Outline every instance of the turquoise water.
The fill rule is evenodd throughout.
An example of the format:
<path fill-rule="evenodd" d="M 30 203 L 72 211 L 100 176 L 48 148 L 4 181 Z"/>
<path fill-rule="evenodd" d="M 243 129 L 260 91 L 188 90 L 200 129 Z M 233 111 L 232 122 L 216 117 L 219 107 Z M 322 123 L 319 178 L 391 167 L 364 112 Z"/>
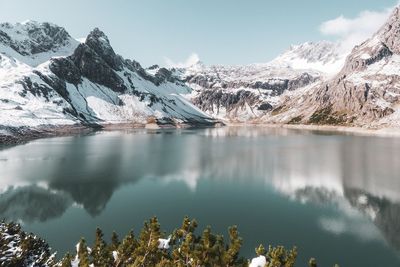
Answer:
<path fill-rule="evenodd" d="M 249 258 L 254 256 L 254 249 L 259 243 L 299 247 L 299 266 L 304 266 L 308 258 L 316 257 L 321 266 L 332 266 L 335 262 L 343 266 L 400 267 L 400 139 L 392 138 L 365 137 L 306 131 L 262 128 L 220 128 L 215 129 L 179 130 L 144 130 L 99 132 L 88 135 L 43 139 L 26 144 L 0 150 L 0 217 L 21 222 L 26 230 L 36 233 L 47 240 L 53 248 L 62 254 L 72 249 L 81 236 L 93 241 L 95 227 L 99 226 L 109 235 L 114 229 L 122 236 L 133 228 L 137 234 L 144 220 L 156 215 L 167 233 L 180 224 L 184 215 L 198 219 L 201 228 L 211 224 L 214 231 L 226 234 L 227 227 L 236 223 L 244 240 L 242 254 Z"/>

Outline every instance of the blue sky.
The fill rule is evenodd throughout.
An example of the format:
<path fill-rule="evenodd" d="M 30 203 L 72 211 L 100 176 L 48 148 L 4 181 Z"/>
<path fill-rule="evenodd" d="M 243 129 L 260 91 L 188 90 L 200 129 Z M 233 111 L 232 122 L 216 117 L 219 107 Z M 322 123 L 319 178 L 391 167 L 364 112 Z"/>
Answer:
<path fill-rule="evenodd" d="M 0 0 L 0 17 L 2 22 L 17 22 L 29 19 L 52 22 L 65 27 L 74 38 L 84 37 L 95 27 L 102 29 L 109 37 L 116 52 L 128 58 L 136 59 L 145 66 L 153 64 L 165 64 L 167 58 L 177 62 L 183 62 L 190 54 L 197 53 L 202 61 L 208 64 L 243 64 L 257 62 L 265 62 L 273 58 L 293 44 L 309 41 L 344 39 L 352 40 L 354 36 L 369 34 L 370 28 L 378 27 L 370 24 L 382 24 L 382 14 L 386 14 L 388 9 L 396 4 L 398 0 L 337 0 L 333 1 L 317 0 L 282 0 L 278 1 L 258 0 L 116 0 L 66 0 L 62 1 L 48 0 Z M 322 30 L 321 25 L 330 20 L 334 21 Z M 364 16 L 367 9 L 377 16 Z M 365 29 L 367 23 L 369 28 Z"/>

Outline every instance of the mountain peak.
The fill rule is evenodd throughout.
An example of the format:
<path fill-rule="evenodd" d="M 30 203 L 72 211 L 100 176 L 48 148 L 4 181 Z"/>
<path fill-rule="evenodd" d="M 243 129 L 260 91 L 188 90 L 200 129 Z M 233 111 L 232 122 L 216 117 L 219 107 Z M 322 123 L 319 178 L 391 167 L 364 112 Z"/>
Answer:
<path fill-rule="evenodd" d="M 20 23 L 13 24 L 9 23 L 0 23 L 0 52 L 12 56 L 29 65 L 35 66 L 44 62 L 53 56 L 61 56 L 71 54 L 78 44 L 78 42 L 72 38 L 64 28 L 48 22 L 40 22 L 30 20 Z"/>
<path fill-rule="evenodd" d="M 122 61 L 121 59 L 114 51 L 106 34 L 98 28 L 96 26 L 89 34 L 86 39 L 85 44 L 95 51 L 99 56 L 103 58 L 106 62 L 108 64 L 114 69 L 119 71 L 122 67 Z"/>
<path fill-rule="evenodd" d="M 340 51 L 338 43 L 331 42 L 327 41 L 321 41 L 319 42 L 307 42 L 302 44 L 290 46 L 289 50 L 288 50 L 269 63 L 273 65 L 284 66 L 290 67 L 294 69 L 310 69 L 317 70 L 321 72 L 332 74 L 337 72 L 341 67 L 343 65 L 345 56 Z"/>
<path fill-rule="evenodd" d="M 108 45 L 109 47 L 110 45 L 110 43 L 108 38 L 106 34 L 98 28 L 96 27 L 90 32 L 86 39 L 86 41 L 90 40 L 91 39 L 103 42 L 103 43 Z"/>
<path fill-rule="evenodd" d="M 318 42 L 308 42 L 298 45 L 292 45 L 290 48 L 285 54 L 289 53 L 301 58 L 305 60 L 310 63 L 313 62 L 321 62 L 325 63 L 332 60 L 338 56 L 338 44 L 333 42 L 325 41 Z"/>
<path fill-rule="evenodd" d="M 379 38 L 393 53 L 400 54 L 400 6 L 396 7 L 387 21 L 378 32 L 377 34 Z"/>
<path fill-rule="evenodd" d="M 19 23 L 23 25 L 32 24 L 39 25 L 40 23 L 39 22 L 34 20 L 29 19 L 21 22 Z"/>
<path fill-rule="evenodd" d="M 339 75 L 347 74 L 351 72 L 362 71 L 368 68 L 369 66 L 386 59 L 390 57 L 394 54 L 400 54 L 400 7 L 396 7 L 391 14 L 384 25 L 370 38 L 359 45 L 355 46 L 347 58 L 344 66 Z"/>

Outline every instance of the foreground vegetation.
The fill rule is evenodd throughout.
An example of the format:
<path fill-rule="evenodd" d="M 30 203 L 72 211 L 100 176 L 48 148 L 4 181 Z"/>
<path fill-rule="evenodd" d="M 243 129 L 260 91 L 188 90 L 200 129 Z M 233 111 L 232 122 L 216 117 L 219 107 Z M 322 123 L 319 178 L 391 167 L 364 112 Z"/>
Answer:
<path fill-rule="evenodd" d="M 107 243 L 104 239 L 102 231 L 97 228 L 94 244 L 90 247 L 82 237 L 76 247 L 76 253 L 72 254 L 68 253 L 59 261 L 55 261 L 55 253 L 52 254 L 48 245 L 45 241 L 32 234 L 25 233 L 18 224 L 1 222 L 0 227 L 0 266 L 28 266 L 87 267 L 95 266 L 120 267 L 129 266 L 136 267 L 143 266 L 170 267 L 197 266 L 215 266 L 234 267 L 238 266 L 265 267 L 295 267 L 297 252 L 296 247 L 288 250 L 281 246 L 265 249 L 262 244 L 255 250 L 257 257 L 250 261 L 241 257 L 239 253 L 243 242 L 240 237 L 236 226 L 228 228 L 229 240 L 225 241 L 222 235 L 212 233 L 210 226 L 205 228 L 201 235 L 196 235 L 197 221 L 185 217 L 181 226 L 168 236 L 162 232 L 158 220 L 154 217 L 145 223 L 137 238 L 131 230 L 121 241 L 115 231 L 112 235 L 111 242 Z M 317 267 L 315 259 L 310 259 L 309 267 Z"/>

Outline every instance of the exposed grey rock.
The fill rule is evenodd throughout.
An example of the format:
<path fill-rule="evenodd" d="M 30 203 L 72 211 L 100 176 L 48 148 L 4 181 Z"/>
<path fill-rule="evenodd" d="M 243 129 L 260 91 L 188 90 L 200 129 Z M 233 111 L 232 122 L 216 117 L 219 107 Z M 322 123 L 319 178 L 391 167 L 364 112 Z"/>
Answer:
<path fill-rule="evenodd" d="M 293 78 L 288 79 L 278 78 L 271 78 L 266 80 L 252 81 L 240 81 L 242 80 L 227 81 L 218 77 L 208 76 L 203 74 L 188 76 L 183 81 L 190 85 L 198 85 L 205 89 L 234 89 L 247 88 L 259 90 L 267 90 L 272 91 L 272 95 L 281 95 L 284 91 L 289 90 L 294 90 L 298 88 L 303 87 L 317 81 L 320 77 L 313 76 L 305 72 Z"/>
<path fill-rule="evenodd" d="M 192 102 L 202 110 L 209 114 L 232 121 L 238 121 L 255 120 L 262 116 L 276 104 L 276 98 L 285 92 L 295 90 L 313 83 L 320 79 L 321 73 L 314 71 L 308 71 L 294 70 L 290 68 L 265 64 L 242 66 L 205 66 L 200 62 L 186 69 L 171 69 L 172 77 L 185 83 L 196 90 L 196 94 L 193 95 Z"/>
<path fill-rule="evenodd" d="M 101 31 L 96 27 L 86 38 L 85 44 L 96 52 L 96 54 L 100 56 L 111 68 L 118 71 L 122 70 L 123 64 L 123 60 L 121 56 L 116 55 L 116 54 L 111 46 L 107 36 Z"/>
<path fill-rule="evenodd" d="M 272 110 L 273 108 L 273 106 L 271 104 L 267 103 L 262 103 L 258 108 L 258 110 L 267 111 Z"/>
<path fill-rule="evenodd" d="M 160 68 L 159 65 L 155 64 L 156 65 L 153 65 L 147 68 L 150 70 L 159 69 Z"/>
<path fill-rule="evenodd" d="M 97 54 L 96 51 L 91 48 L 85 44 L 80 44 L 73 54 L 70 58 L 74 63 L 76 67 L 80 70 L 82 76 L 87 78 L 93 82 L 103 85 L 110 88 L 116 92 L 124 92 L 126 89 L 124 82 L 115 72 L 112 66 L 108 64 L 106 60 L 110 60 L 108 56 L 104 59 L 102 54 Z"/>
<path fill-rule="evenodd" d="M 337 45 L 329 42 L 322 42 L 318 43 L 308 43 L 294 47 L 279 57 L 269 63 L 261 64 L 254 64 L 239 66 L 225 66 L 221 65 L 207 66 L 200 62 L 186 68 L 178 69 L 180 68 L 170 69 L 174 76 L 179 78 L 189 86 L 195 89 L 197 93 L 193 95 L 193 103 L 204 111 L 220 117 L 219 110 L 228 111 L 221 116 L 228 120 L 237 120 L 237 116 L 241 117 L 240 121 L 251 120 L 257 120 L 264 116 L 268 110 L 277 105 L 281 95 L 288 91 L 293 91 L 308 86 L 321 80 L 325 74 L 319 70 L 313 69 L 308 69 L 308 67 L 333 64 L 337 63 L 339 57 Z M 291 61 L 303 62 L 307 62 L 303 69 L 290 65 Z M 262 103 L 266 103 L 269 105 L 260 107 Z M 235 101 L 225 101 L 225 99 L 230 99 Z M 239 91 L 247 91 L 251 93 L 245 93 Z M 221 101 L 221 95 L 223 95 L 223 101 Z M 215 93 L 209 92 L 214 89 Z"/>
<path fill-rule="evenodd" d="M 391 70 L 399 68 L 396 56 L 400 55 L 400 22 L 399 9 L 397 6 L 388 21 L 374 36 L 363 43 L 355 47 L 347 58 L 343 68 L 335 77 L 316 85 L 307 92 L 302 92 L 292 98 L 288 98 L 274 110 L 272 118 L 265 118 L 269 121 L 289 122 L 295 118 L 301 123 L 323 124 L 367 125 L 390 123 L 390 115 L 394 113 L 399 102 L 400 86 L 400 76 Z"/>
<path fill-rule="evenodd" d="M 391 51 L 396 54 L 400 54 L 400 8 L 396 7 L 393 12 L 386 24 L 379 30 L 378 35 L 379 36 L 381 41 L 386 44 Z"/>
<path fill-rule="evenodd" d="M 80 69 L 76 66 L 74 61 L 70 58 L 57 58 L 51 60 L 50 69 L 53 73 L 62 79 L 69 83 L 76 85 L 82 82 L 82 75 Z"/>
<path fill-rule="evenodd" d="M 195 105 L 205 112 L 219 116 L 221 112 L 225 112 L 225 118 L 231 120 L 241 120 L 241 115 L 246 117 L 250 116 L 257 117 L 256 111 L 263 112 L 261 111 L 269 110 L 272 106 L 268 103 L 262 103 L 262 101 L 258 95 L 250 91 L 246 90 L 240 90 L 236 92 L 231 92 L 220 89 L 203 89 L 197 97 L 193 98 L 192 101 Z M 254 112 L 250 114 L 242 114 L 247 112 L 247 107 L 254 108 Z"/>
<path fill-rule="evenodd" d="M 179 82 L 177 83 L 182 82 L 176 77 L 175 77 L 171 71 L 165 68 L 161 68 L 156 72 L 155 76 L 154 83 L 158 85 L 162 84 L 164 82 L 168 81 L 174 83 Z"/>
<path fill-rule="evenodd" d="M 56 25 L 48 23 L 39 23 L 32 21 L 26 23 L 19 26 L 27 34 L 28 38 L 23 40 L 18 40 L 13 39 L 7 34 L 7 30 L 12 29 L 14 26 L 8 23 L 4 23 L 0 24 L 0 42 L 7 46 L 11 47 L 21 55 L 31 55 L 40 53 L 44 52 L 53 51 L 60 47 L 65 46 L 71 41 L 71 37 L 65 29 Z"/>
<path fill-rule="evenodd" d="M 143 125 L 150 122 L 181 124 L 213 125 L 216 121 L 190 104 L 182 95 L 190 93 L 191 89 L 170 71 L 164 68 L 157 68 L 157 71 L 147 71 L 136 61 L 123 58 L 114 51 L 107 36 L 96 27 L 87 37 L 85 43 L 78 44 L 63 28 L 47 23 L 28 22 L 21 24 L 0 24 L 0 40 L 4 45 L 0 46 L 1 58 L 1 65 L 7 67 L 7 72 L 13 73 L 2 78 L 0 83 L 1 91 L 12 89 L 23 99 L 16 99 L 5 94 L 0 103 L 2 109 L 19 111 L 10 114 L 12 119 L 3 114 L 0 120 L 6 126 L 21 126 L 28 125 L 32 126 L 49 125 L 80 124 L 96 126 L 107 123 L 131 123 L 137 125 Z M 37 101 L 35 107 L 29 105 L 28 98 Z M 20 123 L 18 115 L 23 118 Z M 18 43 L 18 48 L 12 45 Z"/>

